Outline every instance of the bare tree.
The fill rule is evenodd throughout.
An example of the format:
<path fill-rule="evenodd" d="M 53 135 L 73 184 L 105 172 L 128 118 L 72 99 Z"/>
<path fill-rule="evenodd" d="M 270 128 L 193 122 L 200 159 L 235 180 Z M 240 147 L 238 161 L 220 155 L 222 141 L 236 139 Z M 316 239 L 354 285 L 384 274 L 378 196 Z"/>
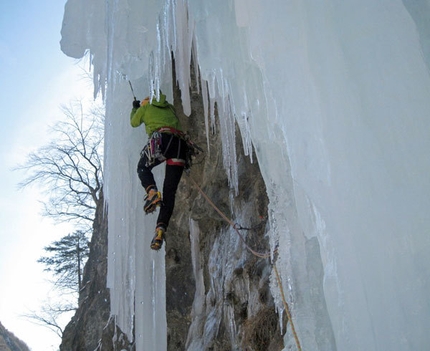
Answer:
<path fill-rule="evenodd" d="M 103 178 L 102 159 L 104 116 L 101 107 L 95 107 L 89 113 L 85 113 L 81 101 L 77 101 L 61 108 L 66 118 L 54 125 L 51 129 L 53 137 L 52 141 L 35 152 L 30 153 L 26 162 L 16 168 L 27 172 L 27 177 L 18 185 L 22 188 L 34 183 L 41 185 L 48 195 L 48 200 L 44 201 L 44 215 L 54 218 L 57 222 L 71 221 L 86 232 L 90 230 L 94 217 L 95 209 L 100 199 Z"/>
<path fill-rule="evenodd" d="M 60 320 L 63 315 L 68 312 L 72 312 L 76 310 L 76 306 L 70 303 L 66 304 L 45 304 L 40 312 L 31 311 L 23 316 L 36 324 L 46 327 L 55 333 L 60 339 L 62 338 L 63 330 L 62 324 Z"/>

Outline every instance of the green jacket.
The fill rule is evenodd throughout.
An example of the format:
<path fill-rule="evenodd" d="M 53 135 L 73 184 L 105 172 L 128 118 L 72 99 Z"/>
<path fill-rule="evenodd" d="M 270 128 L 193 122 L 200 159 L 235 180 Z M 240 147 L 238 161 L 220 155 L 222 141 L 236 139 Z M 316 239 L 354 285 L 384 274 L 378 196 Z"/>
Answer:
<path fill-rule="evenodd" d="M 155 101 L 155 98 L 152 102 L 138 108 L 133 108 L 130 115 L 130 122 L 132 127 L 137 127 L 144 123 L 148 136 L 151 136 L 153 132 L 157 130 L 162 127 L 169 127 L 174 128 L 178 130 L 182 130 L 180 123 L 174 112 L 174 107 L 168 103 L 164 94 L 160 94 L 160 98 L 159 101 Z"/>

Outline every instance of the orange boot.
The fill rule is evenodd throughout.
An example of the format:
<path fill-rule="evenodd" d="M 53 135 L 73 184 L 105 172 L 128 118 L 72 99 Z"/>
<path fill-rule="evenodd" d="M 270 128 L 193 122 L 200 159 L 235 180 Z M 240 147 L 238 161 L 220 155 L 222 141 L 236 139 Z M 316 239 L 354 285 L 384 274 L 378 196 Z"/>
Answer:
<path fill-rule="evenodd" d="M 161 194 L 156 188 L 152 187 L 148 190 L 146 197 L 145 195 L 145 199 L 144 212 L 147 214 L 151 213 L 155 211 L 157 206 L 161 205 L 162 198 L 161 200 Z"/>
<path fill-rule="evenodd" d="M 156 250 L 160 250 L 163 244 L 163 242 L 165 239 L 165 230 L 163 227 L 159 226 L 158 226 L 155 231 L 156 233 L 154 237 L 151 242 L 151 249 Z"/>

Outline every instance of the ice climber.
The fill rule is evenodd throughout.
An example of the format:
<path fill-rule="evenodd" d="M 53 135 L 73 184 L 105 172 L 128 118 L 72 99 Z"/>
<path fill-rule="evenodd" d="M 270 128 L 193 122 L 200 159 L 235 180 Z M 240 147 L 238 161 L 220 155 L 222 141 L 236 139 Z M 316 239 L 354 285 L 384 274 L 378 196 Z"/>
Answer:
<path fill-rule="evenodd" d="M 144 208 L 144 212 L 148 214 L 154 212 L 159 205 L 160 209 L 156 226 L 155 235 L 151 243 L 151 249 L 155 250 L 159 250 L 162 246 L 172 213 L 174 208 L 176 191 L 184 169 L 187 155 L 187 144 L 184 139 L 180 123 L 175 113 L 174 107 L 166 100 L 166 96 L 160 92 L 158 100 L 154 96 L 150 102 L 150 97 L 146 97 L 141 103 L 138 99 L 133 101 L 133 107 L 130 116 L 130 122 L 133 127 L 137 127 L 144 123 L 149 139 L 147 144 L 142 151 L 137 167 L 138 176 L 142 185 L 146 192 Z M 152 173 L 152 168 L 166 161 L 165 177 L 163 187 L 163 200 L 158 189 Z"/>

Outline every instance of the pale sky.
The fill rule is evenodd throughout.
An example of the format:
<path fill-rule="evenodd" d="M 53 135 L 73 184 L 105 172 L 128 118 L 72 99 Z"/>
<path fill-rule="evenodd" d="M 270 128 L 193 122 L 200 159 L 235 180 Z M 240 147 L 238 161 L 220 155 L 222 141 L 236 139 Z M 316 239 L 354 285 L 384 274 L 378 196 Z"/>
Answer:
<path fill-rule="evenodd" d="M 41 208 L 38 202 L 39 194 L 37 188 L 18 191 L 17 185 L 24 175 L 10 170 L 24 160 L 25 155 L 43 145 L 49 140 L 48 127 L 61 118 L 60 105 L 82 97 L 83 92 L 91 95 L 92 87 L 82 79 L 81 70 L 76 61 L 65 56 L 60 50 L 61 28 L 65 0 L 1 0 L 0 5 L 0 104 L 1 108 L 0 149 L 0 180 L 1 184 L 0 215 L 0 322 L 34 351 L 47 351 L 56 350 L 61 340 L 47 329 L 28 322 L 20 315 L 39 310 L 49 294 L 50 285 L 45 282 L 48 277 L 43 271 L 43 266 L 35 261 L 45 253 L 42 248 L 72 231 L 71 227 L 55 226 L 49 219 L 40 217 Z"/>

